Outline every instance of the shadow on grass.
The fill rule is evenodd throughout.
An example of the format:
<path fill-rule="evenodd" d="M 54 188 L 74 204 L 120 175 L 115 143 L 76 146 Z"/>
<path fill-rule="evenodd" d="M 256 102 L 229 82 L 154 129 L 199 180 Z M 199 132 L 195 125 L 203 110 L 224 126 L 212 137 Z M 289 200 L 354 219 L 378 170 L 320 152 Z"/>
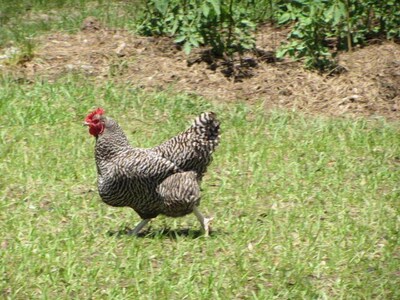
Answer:
<path fill-rule="evenodd" d="M 140 232 L 136 238 L 163 238 L 176 239 L 179 237 L 185 237 L 195 239 L 202 237 L 204 237 L 204 232 L 201 230 L 194 230 L 189 228 L 175 229 L 166 228 L 157 230 L 152 230 L 150 228 L 141 232 Z M 115 231 L 109 231 L 106 233 L 110 236 L 120 237 L 127 236 L 131 236 L 129 233 L 130 229 L 126 228 L 121 230 Z M 209 235 L 211 237 L 221 234 L 224 234 L 224 232 L 216 231 L 217 230 L 212 230 Z"/>

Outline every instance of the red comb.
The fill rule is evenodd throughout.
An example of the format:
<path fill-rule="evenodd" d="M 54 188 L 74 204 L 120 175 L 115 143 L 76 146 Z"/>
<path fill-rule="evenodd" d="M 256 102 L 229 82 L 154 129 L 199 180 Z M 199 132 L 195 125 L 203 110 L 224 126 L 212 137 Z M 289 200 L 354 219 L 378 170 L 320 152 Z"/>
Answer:
<path fill-rule="evenodd" d="M 105 113 L 104 109 L 100 108 L 97 108 L 96 110 L 89 114 L 87 116 L 85 119 L 86 122 L 90 122 L 92 120 L 93 116 L 97 114 L 97 115 L 101 115 Z"/>

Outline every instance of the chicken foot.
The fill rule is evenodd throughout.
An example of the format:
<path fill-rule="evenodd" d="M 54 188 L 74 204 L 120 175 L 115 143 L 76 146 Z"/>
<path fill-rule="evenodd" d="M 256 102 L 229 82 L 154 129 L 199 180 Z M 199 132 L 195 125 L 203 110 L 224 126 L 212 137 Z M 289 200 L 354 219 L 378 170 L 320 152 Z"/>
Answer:
<path fill-rule="evenodd" d="M 211 230 L 211 226 L 210 225 L 213 219 L 212 217 L 204 217 L 196 206 L 193 208 L 193 212 L 197 218 L 201 225 L 205 233 L 205 236 L 208 236 Z M 127 235 L 133 235 L 137 236 L 142 229 L 146 226 L 151 219 L 142 219 L 136 226 L 134 229 L 129 231 Z"/>
<path fill-rule="evenodd" d="M 207 218 L 202 215 L 199 210 L 196 206 L 194 206 L 193 211 L 193 212 L 201 224 L 202 227 L 205 233 L 205 236 L 208 236 L 210 232 L 211 228 L 210 225 L 213 219 L 212 217 Z"/>

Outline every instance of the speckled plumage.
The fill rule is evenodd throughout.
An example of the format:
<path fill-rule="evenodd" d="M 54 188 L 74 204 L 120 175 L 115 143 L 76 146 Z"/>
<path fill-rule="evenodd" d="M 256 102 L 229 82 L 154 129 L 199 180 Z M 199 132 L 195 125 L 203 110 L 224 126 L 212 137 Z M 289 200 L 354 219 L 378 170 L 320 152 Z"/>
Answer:
<path fill-rule="evenodd" d="M 99 193 L 103 201 L 112 206 L 128 206 L 134 209 L 142 219 L 150 219 L 162 214 L 172 217 L 179 217 L 193 212 L 194 208 L 200 204 L 200 182 L 206 170 L 212 159 L 212 154 L 219 142 L 219 124 L 214 113 L 206 112 L 197 117 L 190 128 L 158 146 L 153 148 L 136 148 L 131 146 L 119 125 L 112 119 L 102 114 L 92 116 L 104 124 L 104 130 L 96 136 L 95 156 L 98 174 L 98 185 Z"/>

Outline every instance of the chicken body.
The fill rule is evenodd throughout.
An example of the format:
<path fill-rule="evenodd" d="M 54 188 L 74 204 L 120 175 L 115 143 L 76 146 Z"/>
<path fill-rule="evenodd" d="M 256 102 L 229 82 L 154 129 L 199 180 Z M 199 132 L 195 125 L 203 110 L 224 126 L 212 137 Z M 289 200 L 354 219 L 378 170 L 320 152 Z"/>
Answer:
<path fill-rule="evenodd" d="M 149 220 L 161 214 L 172 217 L 179 217 L 194 212 L 201 223 L 203 228 L 208 234 L 208 224 L 204 224 L 211 220 L 203 217 L 197 208 L 200 202 L 200 182 L 212 158 L 212 154 L 219 141 L 219 123 L 213 113 L 204 113 L 197 117 L 189 129 L 156 147 L 146 149 L 132 147 L 117 122 L 102 113 L 98 115 L 94 112 L 85 119 L 91 129 L 91 121 L 99 128 L 99 132 L 92 133 L 96 138 L 95 154 L 98 176 L 98 190 L 103 201 L 112 206 L 128 206 L 134 209 L 143 220 L 131 233 L 136 235 Z"/>

